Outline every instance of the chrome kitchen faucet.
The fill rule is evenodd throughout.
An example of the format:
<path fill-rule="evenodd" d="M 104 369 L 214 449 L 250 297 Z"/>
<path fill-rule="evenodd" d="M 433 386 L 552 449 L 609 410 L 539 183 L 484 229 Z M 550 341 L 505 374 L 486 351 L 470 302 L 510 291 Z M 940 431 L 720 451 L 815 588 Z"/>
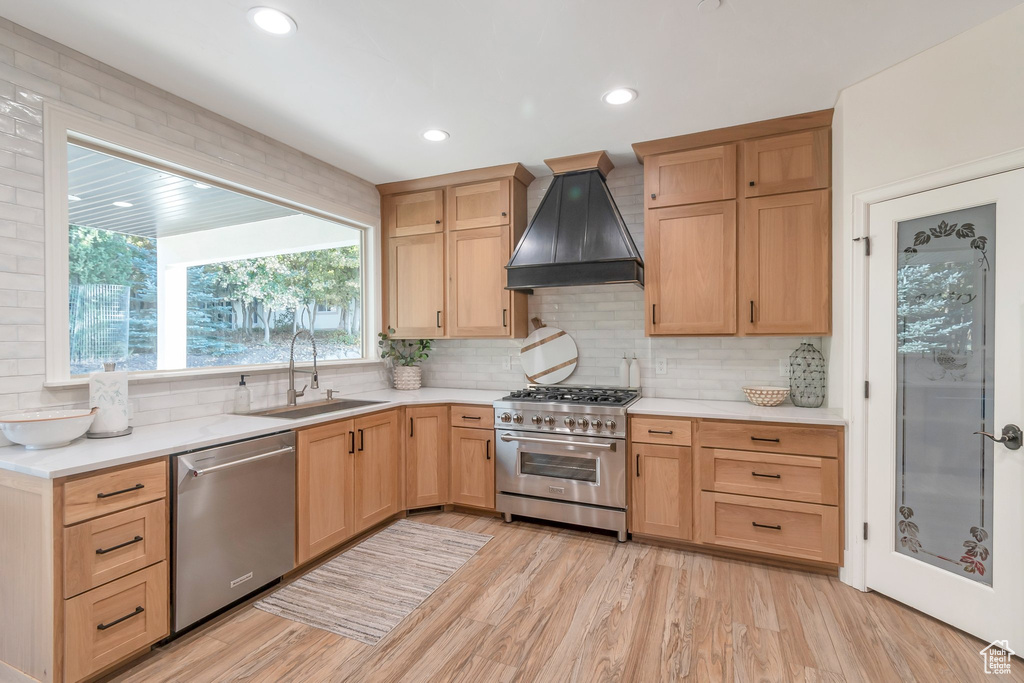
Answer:
<path fill-rule="evenodd" d="M 296 399 L 304 395 L 305 389 L 310 385 L 304 385 L 302 389 L 298 391 L 295 390 L 295 372 L 312 374 L 311 384 L 313 389 L 318 389 L 317 353 L 316 348 L 315 338 L 312 332 L 306 329 L 300 329 L 293 337 L 291 343 L 289 367 L 289 387 L 287 393 L 287 404 L 292 406 L 297 405 Z M 313 354 L 313 370 L 295 369 L 295 343 L 299 336 L 304 334 L 308 336 L 311 343 Z"/>

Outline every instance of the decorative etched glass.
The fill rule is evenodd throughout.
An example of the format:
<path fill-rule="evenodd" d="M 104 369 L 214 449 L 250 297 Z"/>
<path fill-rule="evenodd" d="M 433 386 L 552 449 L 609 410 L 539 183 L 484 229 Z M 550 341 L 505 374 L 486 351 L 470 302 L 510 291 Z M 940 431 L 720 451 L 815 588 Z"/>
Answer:
<path fill-rule="evenodd" d="M 993 430 L 995 239 L 996 206 L 991 204 L 898 223 L 897 297 L 896 534 L 895 547 L 897 552 L 991 586 L 993 541 L 991 535 L 993 444 L 975 432 Z"/>
<path fill-rule="evenodd" d="M 791 399 L 794 405 L 801 407 L 816 408 L 822 405 L 825 397 L 826 377 L 826 364 L 823 355 L 810 342 L 803 342 L 790 356 L 790 379 Z"/>

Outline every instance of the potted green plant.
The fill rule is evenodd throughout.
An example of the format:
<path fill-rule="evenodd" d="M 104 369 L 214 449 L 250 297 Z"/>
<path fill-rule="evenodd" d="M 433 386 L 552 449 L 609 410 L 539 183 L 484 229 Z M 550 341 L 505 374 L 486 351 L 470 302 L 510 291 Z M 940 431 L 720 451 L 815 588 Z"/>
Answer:
<path fill-rule="evenodd" d="M 395 330 L 389 326 L 386 332 L 380 332 L 378 344 L 380 348 L 381 358 L 392 363 L 394 388 L 401 390 L 412 390 L 419 389 L 422 384 L 422 371 L 418 364 L 430 356 L 428 352 L 431 348 L 431 340 L 425 339 L 414 340 L 394 339 Z"/>

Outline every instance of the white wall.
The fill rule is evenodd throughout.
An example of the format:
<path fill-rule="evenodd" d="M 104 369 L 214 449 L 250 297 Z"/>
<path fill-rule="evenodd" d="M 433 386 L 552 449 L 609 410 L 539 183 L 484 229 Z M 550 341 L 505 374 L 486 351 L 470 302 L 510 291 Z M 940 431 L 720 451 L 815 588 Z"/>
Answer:
<path fill-rule="evenodd" d="M 372 184 L 161 90 L 0 17 L 0 412 L 44 406 L 83 406 L 87 400 L 86 388 L 50 389 L 44 387 L 44 260 L 42 104 L 49 100 L 99 120 L 128 127 L 204 156 L 217 164 L 235 166 L 257 176 L 329 199 L 332 203 L 373 215 L 379 214 L 379 195 Z M 168 379 L 130 385 L 135 424 L 169 421 L 230 410 L 231 394 L 238 378 Z M 322 372 L 323 381 L 344 392 L 383 388 L 384 380 L 380 364 Z M 284 373 L 255 376 L 250 381 L 258 406 L 284 400 Z"/>
<path fill-rule="evenodd" d="M 779 365 L 798 345 L 801 338 L 682 337 L 660 338 L 644 337 L 644 291 L 635 285 L 602 285 L 596 286 L 538 289 L 529 298 L 530 316 L 538 316 L 547 324 L 566 330 L 576 341 L 580 357 L 576 371 L 563 384 L 605 386 L 617 384 L 619 363 L 623 354 L 640 359 L 642 392 L 648 396 L 719 400 L 746 400 L 740 388 L 748 384 L 771 384 L 788 386 L 788 379 L 779 375 Z M 436 342 L 430 359 L 424 366 L 424 383 L 433 386 L 513 389 L 527 384 L 517 357 L 522 340 L 444 340 Z M 614 168 L 607 179 L 609 187 L 638 248 L 643 252 L 643 168 L 636 163 Z M 532 217 L 552 179 L 550 175 L 537 178 L 528 189 L 528 210 Z M 668 372 L 662 376 L 655 373 L 654 360 L 666 358 Z M 502 371 L 502 360 L 511 357 L 511 370 Z M 821 349 L 821 338 L 812 338 L 813 343 Z"/>
<path fill-rule="evenodd" d="M 834 172 L 833 186 L 835 259 L 835 322 L 831 353 L 832 405 L 843 405 L 845 387 L 840 386 L 844 367 L 848 367 L 852 330 L 848 316 L 850 297 L 848 283 L 853 254 L 853 197 L 856 193 L 997 154 L 1024 147 L 1024 6 L 1019 7 L 842 91 L 837 104 L 833 133 Z M 850 377 L 852 387 L 861 381 Z"/>

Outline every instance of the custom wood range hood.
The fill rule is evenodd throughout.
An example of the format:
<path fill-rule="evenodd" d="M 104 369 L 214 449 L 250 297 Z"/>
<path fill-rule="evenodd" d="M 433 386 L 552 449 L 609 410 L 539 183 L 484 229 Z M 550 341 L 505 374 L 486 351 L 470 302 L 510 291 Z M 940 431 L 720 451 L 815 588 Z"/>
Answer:
<path fill-rule="evenodd" d="M 535 288 L 619 283 L 634 283 L 642 287 L 644 282 L 643 262 L 604 179 L 613 166 L 605 151 L 544 160 L 555 174 L 553 180 L 507 266 L 507 290 L 530 290 Z"/>

